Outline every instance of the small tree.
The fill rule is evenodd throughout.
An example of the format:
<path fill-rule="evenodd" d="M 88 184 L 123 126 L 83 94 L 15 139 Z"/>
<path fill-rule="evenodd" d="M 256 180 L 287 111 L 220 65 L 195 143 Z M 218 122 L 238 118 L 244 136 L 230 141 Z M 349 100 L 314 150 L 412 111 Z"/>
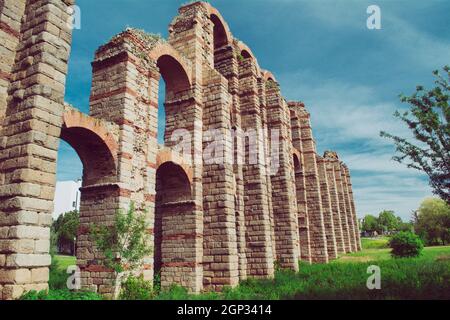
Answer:
<path fill-rule="evenodd" d="M 399 224 L 399 218 L 394 215 L 396 214 L 392 211 L 385 210 L 381 212 L 380 213 L 378 219 L 378 223 L 380 227 L 383 231 L 394 231 L 398 230 Z"/>
<path fill-rule="evenodd" d="M 143 259 L 151 254 L 152 250 L 147 232 L 148 228 L 144 214 L 136 214 L 134 204 L 132 204 L 126 214 L 120 211 L 116 212 L 114 224 L 112 226 L 96 225 L 91 225 L 91 234 L 97 246 L 97 248 L 104 256 L 103 265 L 115 271 L 115 287 L 114 298 L 118 297 L 122 279 L 126 278 L 132 270 L 139 268 L 143 263 Z"/>
<path fill-rule="evenodd" d="M 391 255 L 396 258 L 409 257 L 415 257 L 420 255 L 423 249 L 423 244 L 421 240 L 418 236 L 411 232 L 406 232 L 402 231 L 393 236 L 392 237 L 389 242 L 389 245 L 392 250 Z"/>
<path fill-rule="evenodd" d="M 379 230 L 378 220 L 377 217 L 376 217 L 372 215 L 366 215 L 364 218 L 362 226 L 362 230 L 366 232 L 372 233 L 373 232 Z"/>
<path fill-rule="evenodd" d="M 443 67 L 446 74 L 445 78 L 441 76 L 437 70 L 433 72 L 437 79 L 435 80 L 436 87 L 430 91 L 425 90 L 423 86 L 418 86 L 415 93 L 411 96 L 401 96 L 401 101 L 410 104 L 410 111 L 401 113 L 398 111 L 393 115 L 405 122 L 413 134 L 417 142 L 411 142 L 404 138 L 392 135 L 383 131 L 380 136 L 392 139 L 396 146 L 396 151 L 400 154 L 392 159 L 401 163 L 406 163 L 409 168 L 413 168 L 421 171 L 427 174 L 434 193 L 450 204 L 450 126 L 449 122 L 450 118 L 450 108 L 449 104 L 450 88 L 450 66 Z"/>

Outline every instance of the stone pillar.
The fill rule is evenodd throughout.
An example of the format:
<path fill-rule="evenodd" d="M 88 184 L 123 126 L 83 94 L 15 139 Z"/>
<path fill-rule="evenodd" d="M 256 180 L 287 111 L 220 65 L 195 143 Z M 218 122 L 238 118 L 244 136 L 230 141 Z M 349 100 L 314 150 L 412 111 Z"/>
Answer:
<path fill-rule="evenodd" d="M 344 242 L 345 246 L 345 253 L 352 252 L 351 245 L 350 231 L 347 214 L 347 210 L 344 191 L 344 185 L 342 179 L 342 174 L 341 167 L 339 161 L 335 161 L 334 164 L 335 174 L 336 178 L 337 192 L 338 193 L 340 210 L 342 226 Z"/>
<path fill-rule="evenodd" d="M 341 164 L 341 176 L 343 188 L 343 195 L 345 204 L 347 221 L 349 230 L 349 237 L 351 252 L 356 252 L 356 238 L 355 233 L 354 222 L 351 205 L 350 204 L 350 200 L 348 191 L 347 178 L 346 174 L 345 169 L 342 163 Z"/>
<path fill-rule="evenodd" d="M 228 81 L 228 91 L 231 96 L 232 103 L 231 120 L 233 139 L 233 162 L 235 181 L 235 201 L 236 223 L 237 242 L 239 261 L 239 277 L 241 281 L 247 279 L 246 241 L 245 236 L 246 232 L 244 210 L 244 187 L 243 164 L 238 159 L 243 159 L 243 149 L 244 141 L 243 136 L 237 133 L 242 132 L 242 124 L 240 103 L 239 96 L 238 59 L 236 53 L 232 45 L 226 45 L 215 49 L 214 53 L 215 69 L 219 71 Z"/>
<path fill-rule="evenodd" d="M 348 182 L 349 176 L 347 167 L 342 163 L 342 176 L 344 187 L 344 191 L 346 202 L 348 219 L 350 228 L 350 232 L 351 242 L 352 251 L 354 252 L 358 251 L 358 227 L 356 217 L 354 210 L 352 206 L 352 200 L 350 194 L 350 187 Z"/>
<path fill-rule="evenodd" d="M 233 165 L 231 161 L 232 156 L 230 126 L 231 103 L 226 80 L 216 70 L 208 70 L 204 69 L 205 81 L 206 85 L 203 116 L 203 131 L 214 130 L 213 136 L 204 139 L 204 150 L 209 149 L 211 142 L 217 141 L 220 147 L 214 150 L 214 159 L 205 158 L 204 153 L 203 178 L 204 216 L 204 257 L 203 261 L 204 273 L 204 283 L 207 288 L 214 290 L 219 290 L 224 286 L 237 286 L 239 278 L 237 247 Z"/>
<path fill-rule="evenodd" d="M 324 223 L 327 242 L 327 247 L 329 259 L 337 259 L 338 255 L 337 244 L 336 240 L 332 205 L 330 191 L 330 184 L 328 180 L 326 165 L 326 161 L 321 157 L 317 155 L 318 163 L 319 175 L 321 191 L 322 205 L 323 209 Z"/>
<path fill-rule="evenodd" d="M 26 0 L 5 0 L 0 3 L 0 86 L 0 130 L 7 107 L 8 89 L 10 85 L 12 77 L 12 68 L 13 70 L 16 55 L 16 51 L 18 47 L 21 34 L 21 24 L 25 9 Z"/>
<path fill-rule="evenodd" d="M 356 208 L 354 200 L 353 191 L 351 180 L 350 172 L 348 168 L 346 168 L 347 180 L 348 189 L 349 191 L 350 203 L 354 217 L 355 221 L 355 227 L 356 239 L 357 251 L 361 251 L 362 249 L 360 234 L 361 235 L 356 209 Z"/>
<path fill-rule="evenodd" d="M 259 99 L 261 119 L 263 134 L 263 152 L 265 159 L 266 185 L 267 192 L 268 196 L 268 202 L 270 225 L 270 232 L 273 256 L 276 257 L 276 247 L 275 226 L 275 222 L 272 193 L 273 191 L 271 177 L 271 157 L 272 153 L 271 149 L 270 136 L 272 132 L 268 126 L 268 112 L 266 88 L 266 82 L 263 77 L 257 79 L 259 95 Z"/>
<path fill-rule="evenodd" d="M 245 200 L 244 202 L 247 237 L 247 249 L 248 275 L 252 277 L 272 277 L 274 274 L 274 259 L 272 243 L 272 237 L 270 221 L 269 198 L 267 186 L 266 157 L 264 153 L 263 131 L 258 94 L 257 79 L 257 73 L 255 62 L 248 58 L 240 62 L 239 71 L 239 91 L 242 122 L 242 130 L 247 135 L 244 146 L 245 154 L 243 173 L 244 173 L 244 190 Z"/>
<path fill-rule="evenodd" d="M 299 251 L 298 242 L 298 223 L 297 202 L 296 195 L 293 191 L 295 188 L 295 183 L 293 179 L 293 155 L 290 133 L 290 115 L 286 104 L 280 94 L 278 84 L 273 81 L 266 82 L 266 93 L 268 112 L 267 116 L 268 120 L 268 126 L 272 132 L 277 129 L 279 133 L 279 141 L 271 141 L 272 152 L 277 151 L 278 154 L 273 154 L 272 163 L 271 181 L 272 185 L 272 201 L 274 216 L 275 227 L 276 257 L 280 267 L 294 270 L 298 270 Z M 273 149 L 279 143 L 278 150 Z"/>
<path fill-rule="evenodd" d="M 298 153 L 293 156 L 296 157 L 294 164 L 298 214 L 299 233 L 299 237 L 301 260 L 310 263 L 312 262 L 311 257 L 311 247 L 308 215 L 306 197 L 306 190 L 305 167 L 304 157 L 301 132 L 301 126 L 297 110 L 297 108 L 304 108 L 303 104 L 293 102 L 289 102 L 289 107 L 291 110 L 291 124 L 292 140 L 293 146 Z"/>
<path fill-rule="evenodd" d="M 110 121 L 118 125 L 119 147 L 117 159 L 117 175 L 106 184 L 90 183 L 84 179 L 80 213 L 80 234 L 78 238 L 77 263 L 82 271 L 82 287 L 97 291 L 107 296 L 113 293 L 113 274 L 101 265 L 102 254 L 95 249 L 90 238 L 90 224 L 95 223 L 106 225 L 113 225 L 115 215 L 119 210 L 127 211 L 133 202 L 137 213 L 144 213 L 151 228 L 149 232 L 153 241 L 153 230 L 155 206 L 156 161 L 157 145 L 157 96 L 159 75 L 155 65 L 139 57 L 145 50 L 137 33 L 129 30 L 120 34 L 108 43 L 97 50 L 93 66 L 93 80 L 90 101 L 90 112 L 93 117 Z M 153 258 L 149 257 L 145 260 L 143 273 L 147 280 L 153 280 Z"/>
<path fill-rule="evenodd" d="M 310 115 L 304 108 L 299 110 L 299 115 L 301 123 L 301 132 L 304 158 L 305 162 L 305 174 L 307 198 L 307 205 L 310 228 L 311 246 L 311 251 L 312 261 L 316 263 L 325 263 L 329 262 L 326 236 L 324 224 L 322 201 L 318 168 L 317 163 L 315 142 L 313 138 L 312 130 L 310 122 Z"/>
<path fill-rule="evenodd" d="M 5 88 L 7 84 L 3 79 L 3 96 L 0 100 L 0 113 L 5 115 L 0 135 L 0 299 L 12 299 L 20 297 L 26 291 L 47 289 L 50 260 L 49 250 L 54 191 L 56 180 L 56 161 L 64 107 L 65 81 L 71 42 L 71 29 L 68 23 L 67 7 L 72 1 L 59 1 L 42 0 L 27 2 L 24 10 L 24 1 L 1 1 L 1 28 L 4 36 L 5 30 L 12 34 L 1 40 L 3 49 L 10 48 L 8 56 L 13 57 L 16 46 L 15 62 L 13 68 L 11 58 L 0 61 L 6 64 L 5 74 L 1 77 L 11 80 L 5 113 Z M 4 20 L 8 15 L 12 15 L 7 24 Z M 19 26 L 24 11 L 21 27 Z"/>
<path fill-rule="evenodd" d="M 332 207 L 334 227 L 336 239 L 336 242 L 338 254 L 345 253 L 345 244 L 343 235 L 342 224 L 340 209 L 339 200 L 334 169 L 333 159 L 330 159 L 325 153 L 327 174 L 329 184 L 331 205 Z"/>

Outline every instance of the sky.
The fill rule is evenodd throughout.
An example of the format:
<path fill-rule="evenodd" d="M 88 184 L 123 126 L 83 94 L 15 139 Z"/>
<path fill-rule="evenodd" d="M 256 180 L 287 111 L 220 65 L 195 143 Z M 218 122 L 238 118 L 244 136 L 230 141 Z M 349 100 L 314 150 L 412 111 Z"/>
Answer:
<path fill-rule="evenodd" d="M 229 26 L 234 36 L 247 44 L 255 55 L 261 67 L 271 71 L 280 83 L 282 92 L 287 100 L 303 101 L 311 114 L 311 120 L 319 155 L 326 150 L 336 150 L 351 172 L 358 215 L 377 214 L 383 210 L 393 210 L 407 222 L 424 198 L 432 195 L 426 176 L 391 160 L 395 150 L 392 142 L 378 136 L 381 130 L 407 137 L 411 135 L 403 124 L 393 117 L 394 111 L 408 107 L 399 102 L 399 93 L 411 94 L 419 83 L 429 88 L 433 85 L 432 71 L 450 63 L 450 1 L 433 0 L 429 1 L 397 0 L 382 1 L 346 0 L 313 1 L 291 0 L 211 0 L 211 4 L 219 10 Z M 66 101 L 88 114 L 91 77 L 91 63 L 96 49 L 127 27 L 135 27 L 167 37 L 168 25 L 176 15 L 178 7 L 187 1 L 165 0 L 76 0 L 81 10 L 81 29 L 75 31 L 67 81 Z M 79 179 L 82 174 L 82 165 L 74 150 L 62 141 L 59 153 L 57 179 L 61 181 Z M 366 26 L 368 5 L 378 5 L 381 11 L 381 30 L 369 30 Z"/>

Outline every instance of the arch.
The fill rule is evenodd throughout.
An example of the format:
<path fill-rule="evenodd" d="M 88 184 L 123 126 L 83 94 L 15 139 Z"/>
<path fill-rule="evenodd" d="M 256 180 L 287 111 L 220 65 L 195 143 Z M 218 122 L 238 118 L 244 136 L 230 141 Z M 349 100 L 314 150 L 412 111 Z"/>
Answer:
<path fill-rule="evenodd" d="M 270 81 L 270 80 L 272 81 L 277 82 L 276 78 L 275 77 L 272 73 L 272 72 L 266 70 L 262 70 L 262 73 L 264 81 Z"/>
<path fill-rule="evenodd" d="M 157 169 L 167 163 L 172 163 L 179 166 L 183 171 L 183 172 L 186 176 L 190 184 L 192 185 L 193 181 L 193 171 L 192 167 L 188 165 L 186 160 L 182 158 L 182 156 L 172 150 L 168 148 L 165 148 L 160 150 L 157 154 L 157 159 L 156 163 L 157 165 Z"/>
<path fill-rule="evenodd" d="M 118 145 L 114 137 L 102 123 L 103 122 L 83 114 L 76 110 L 69 110 L 64 113 L 63 118 L 63 124 L 61 132 L 61 138 L 72 146 L 80 158 L 83 165 L 83 185 L 92 185 L 107 182 L 104 180 L 116 176 Z"/>
<path fill-rule="evenodd" d="M 156 174 L 156 199 L 154 229 L 155 242 L 154 245 L 154 267 L 155 275 L 159 275 L 162 288 L 167 289 L 169 285 L 174 283 L 186 287 L 192 291 L 196 291 L 192 278 L 195 274 L 193 267 L 197 258 L 195 254 L 197 234 L 195 232 L 195 221 L 194 217 L 195 207 L 192 197 L 191 184 L 186 173 L 182 167 L 171 161 L 167 161 L 159 165 Z"/>
<path fill-rule="evenodd" d="M 237 39 L 236 44 L 238 50 L 241 54 L 244 53 L 248 56 L 247 57 L 252 59 L 253 60 L 254 60 L 257 70 L 257 74 L 261 74 L 261 70 L 258 61 L 252 51 L 246 44 L 239 40 L 238 41 Z M 245 55 L 244 58 L 246 58 Z"/>
<path fill-rule="evenodd" d="M 190 89 L 192 82 L 192 74 L 191 69 L 184 57 L 168 43 L 159 43 L 156 47 L 151 50 L 149 54 L 150 58 L 155 61 L 160 71 L 161 75 L 164 79 L 166 83 L 166 92 L 170 92 L 174 94 L 180 92 L 185 91 Z"/>
<path fill-rule="evenodd" d="M 214 34 L 214 48 L 217 49 L 229 44 L 230 44 L 233 38 L 228 25 L 218 10 L 210 5 L 211 4 L 206 4 L 207 11 L 210 18 L 214 26 L 213 32 Z"/>
<path fill-rule="evenodd" d="M 191 188 L 192 183 L 183 167 L 171 161 L 167 161 L 160 165 L 157 169 L 157 202 L 162 204 L 166 204 L 171 202 L 190 201 L 192 193 Z"/>
<path fill-rule="evenodd" d="M 249 47 L 244 43 L 241 41 L 237 41 L 237 46 L 242 55 L 243 51 L 244 52 L 249 56 L 247 57 L 254 59 L 256 62 L 256 59 L 253 53 Z"/>
<path fill-rule="evenodd" d="M 241 52 L 241 56 L 245 59 L 252 58 L 251 54 L 246 50 L 242 50 Z"/>

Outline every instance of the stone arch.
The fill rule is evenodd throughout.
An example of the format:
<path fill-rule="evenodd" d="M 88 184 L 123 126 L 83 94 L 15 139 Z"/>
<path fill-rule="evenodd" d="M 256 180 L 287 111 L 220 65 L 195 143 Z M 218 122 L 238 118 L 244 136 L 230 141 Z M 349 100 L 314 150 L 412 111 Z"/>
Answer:
<path fill-rule="evenodd" d="M 214 26 L 213 28 L 214 38 L 214 49 L 218 49 L 226 45 L 230 44 L 233 38 L 228 25 L 220 13 L 217 9 L 208 4 L 207 5 L 208 14 Z"/>
<path fill-rule="evenodd" d="M 254 62 L 257 70 L 257 74 L 260 74 L 261 70 L 257 59 L 250 48 L 244 43 L 241 41 L 237 41 L 236 45 L 238 50 L 244 58 L 251 58 Z"/>
<path fill-rule="evenodd" d="M 89 185 L 112 182 L 116 175 L 117 169 L 117 153 L 119 149 L 118 145 L 114 137 L 102 123 L 101 121 L 85 115 L 78 111 L 74 110 L 69 110 L 64 113 L 63 118 L 63 124 L 61 132 L 61 138 L 72 146 L 80 158 L 83 165 L 83 186 Z"/>
<path fill-rule="evenodd" d="M 150 58 L 156 63 L 162 76 L 166 83 L 166 93 L 173 95 L 177 93 L 189 90 L 192 83 L 192 72 L 189 64 L 181 54 L 168 43 L 159 43 L 156 47 L 151 50 L 149 54 Z"/>
<path fill-rule="evenodd" d="M 265 70 L 263 70 L 262 73 L 264 81 L 272 81 L 277 82 L 276 78 L 275 77 L 272 73 L 272 72 Z"/>
<path fill-rule="evenodd" d="M 192 98 L 192 93 L 191 89 L 192 83 L 192 70 L 190 62 L 168 43 L 159 43 L 156 47 L 151 50 L 149 54 L 150 58 L 156 63 L 159 73 L 164 80 L 166 85 L 164 104 L 165 114 L 166 115 L 164 141 L 165 145 L 172 146 L 171 137 L 174 131 L 179 128 L 189 128 L 193 126 L 191 123 L 180 123 L 180 119 L 190 119 L 189 115 L 192 111 L 193 106 L 195 102 Z M 159 99 L 157 95 L 151 99 L 154 105 L 159 105 Z M 159 91 L 159 84 L 156 80 L 154 85 L 158 88 L 155 92 Z M 159 75 L 154 78 L 160 79 Z"/>
<path fill-rule="evenodd" d="M 154 253 L 154 265 L 155 275 L 160 275 L 161 287 L 166 289 L 173 284 L 177 284 L 187 288 L 194 293 L 198 290 L 196 281 L 192 281 L 198 271 L 199 266 L 196 255 L 198 248 L 198 240 L 203 236 L 196 233 L 195 206 L 192 193 L 192 184 L 185 169 L 172 161 L 166 161 L 159 164 L 156 174 L 156 197 L 154 234 L 155 238 Z"/>
<path fill-rule="evenodd" d="M 246 50 L 242 50 L 241 52 L 241 56 L 245 59 L 249 59 L 248 58 L 252 59 L 252 55 Z"/>
<path fill-rule="evenodd" d="M 168 148 L 164 148 L 159 151 L 157 155 L 157 159 L 156 163 L 157 169 L 162 166 L 166 163 L 173 163 L 181 168 L 189 181 L 189 182 L 192 186 L 193 180 L 193 171 L 192 167 L 188 164 L 186 159 L 182 159 L 184 158 L 179 154 Z"/>

